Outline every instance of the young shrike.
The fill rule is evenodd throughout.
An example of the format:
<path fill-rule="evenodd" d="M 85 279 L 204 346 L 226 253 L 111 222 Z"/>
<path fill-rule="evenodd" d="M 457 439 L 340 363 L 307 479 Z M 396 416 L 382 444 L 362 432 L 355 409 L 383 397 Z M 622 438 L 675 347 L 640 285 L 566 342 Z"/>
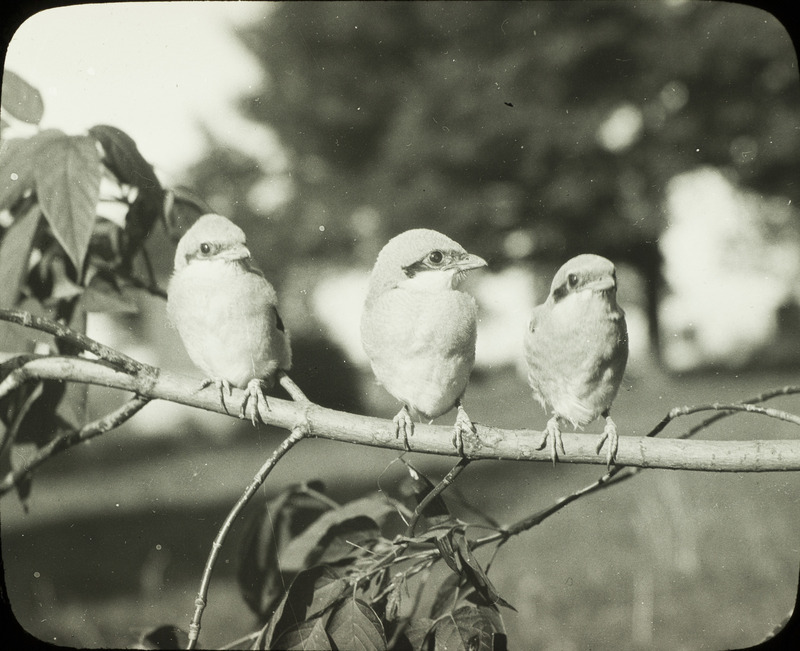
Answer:
<path fill-rule="evenodd" d="M 600 416 L 605 418 L 605 427 L 596 452 L 608 441 L 606 460 L 608 467 L 614 462 L 618 445 L 616 426 L 608 413 L 620 386 L 628 357 L 628 341 L 625 317 L 616 300 L 616 274 L 614 264 L 599 255 L 582 254 L 566 262 L 555 274 L 547 300 L 534 309 L 524 339 L 529 382 L 534 396 L 546 410 L 552 410 L 553 415 L 547 423 L 540 449 L 550 440 L 551 458 L 555 464 L 559 449 L 564 453 L 560 424 L 568 420 L 574 427 L 583 427 Z"/>
<path fill-rule="evenodd" d="M 464 250 L 459 244 L 439 232 L 427 229 L 412 229 L 392 238 L 379 253 L 371 275 L 361 322 L 362 343 L 377 379 L 391 395 L 404 404 L 393 420 L 396 438 L 402 436 L 406 450 L 414 428 L 412 416 L 430 421 L 456 406 L 457 416 L 453 433 L 453 445 L 463 456 L 463 436 L 476 431 L 461 403 L 475 359 L 477 305 L 473 297 L 457 288 L 469 270 L 486 266 L 485 260 Z"/>
<path fill-rule="evenodd" d="M 169 282 L 167 308 L 169 320 L 176 327 L 191 360 L 207 377 L 201 388 L 213 383 L 217 386 L 223 407 L 225 390 L 230 394 L 232 386 L 246 389 L 246 395 L 238 417 L 245 418 L 248 402 L 252 402 L 251 420 L 255 426 L 259 407 L 269 409 L 262 386 L 271 386 L 278 371 L 288 371 L 291 365 L 291 352 L 289 338 L 277 310 L 277 297 L 274 289 L 261 272 L 252 266 L 244 232 L 227 218 L 211 213 L 199 218 L 179 241 L 174 259 L 174 272 Z"/>

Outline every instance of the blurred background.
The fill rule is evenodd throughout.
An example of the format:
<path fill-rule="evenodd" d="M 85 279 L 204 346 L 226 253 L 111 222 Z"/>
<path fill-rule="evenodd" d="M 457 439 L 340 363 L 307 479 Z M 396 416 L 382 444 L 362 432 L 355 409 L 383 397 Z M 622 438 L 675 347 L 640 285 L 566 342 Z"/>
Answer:
<path fill-rule="evenodd" d="M 481 305 L 477 362 L 465 403 L 474 420 L 499 427 L 543 427 L 547 416 L 531 399 L 521 368 L 521 337 L 530 308 L 545 299 L 554 270 L 575 253 L 595 252 L 615 261 L 631 339 L 630 363 L 614 411 L 621 435 L 645 435 L 672 406 L 745 399 L 773 387 L 796 383 L 800 364 L 800 91 L 796 54 L 788 31 L 769 12 L 742 4 L 668 0 L 653 2 L 126 3 L 62 7 L 36 14 L 21 26 L 9 44 L 4 64 L 43 93 L 46 126 L 76 134 L 103 122 L 127 131 L 167 184 L 185 184 L 244 229 L 257 262 L 276 286 L 295 350 L 293 377 L 314 402 L 340 409 L 391 417 L 398 405 L 374 383 L 360 345 L 358 325 L 369 270 L 383 243 L 406 228 L 430 227 L 444 232 L 490 263 L 466 283 Z M 800 564 L 797 474 L 733 475 L 655 471 L 580 502 L 505 546 L 492 566 L 492 580 L 519 612 L 503 612 L 512 648 L 731 648 L 756 643 L 787 616 L 794 602 Z M 22 625 L 40 638 L 71 646 L 121 646 L 160 623 L 188 624 L 205 556 L 227 510 L 274 447 L 278 432 L 164 403 L 149 405 L 127 425 L 48 463 L 36 477 L 27 515 L 10 495 L 0 505 L 5 582 L 14 613 Z M 484 462 L 470 466 L 458 482 L 463 497 L 507 524 L 596 479 L 599 468 Z M 300 478 L 322 478 L 335 498 L 344 500 L 379 487 L 389 492 L 402 475 L 393 453 L 312 440 L 291 453 L 269 479 L 265 494 Z M 138 312 L 90 316 L 89 334 L 151 364 L 197 377 L 166 317 L 162 300 L 137 294 Z M 255 626 L 234 585 L 236 528 L 214 577 L 201 641 L 212 648 L 231 641 Z M 723 439 L 797 437 L 787 426 L 746 415 L 729 419 L 702 436 Z M 174 243 L 157 231 L 147 245 L 164 288 L 171 271 Z M 90 406 L 100 414 L 121 397 L 93 387 Z M 447 470 L 450 460 L 411 455 L 434 478 Z M 781 407 L 800 414 L 800 399 L 784 399 Z"/>

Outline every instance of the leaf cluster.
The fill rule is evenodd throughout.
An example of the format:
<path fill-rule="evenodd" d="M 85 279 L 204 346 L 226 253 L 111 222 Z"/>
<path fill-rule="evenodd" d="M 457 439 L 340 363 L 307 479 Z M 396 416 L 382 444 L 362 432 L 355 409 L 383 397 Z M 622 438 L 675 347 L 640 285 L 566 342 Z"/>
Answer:
<path fill-rule="evenodd" d="M 44 107 L 40 92 L 9 69 L 3 77 L 3 117 L 0 147 L 0 279 L 0 308 L 21 309 L 30 314 L 62 323 L 75 332 L 85 333 L 87 312 L 135 313 L 138 309 L 128 290 L 140 287 L 161 295 L 143 245 L 158 223 L 173 234 L 176 224 L 192 220 L 206 211 L 202 202 L 186 190 L 165 188 L 128 133 L 109 125 L 95 125 L 85 134 L 69 135 L 57 129 L 38 129 Z M 86 389 L 46 380 L 21 388 L 0 401 L 0 421 L 4 427 L 0 450 L 0 473 L 4 474 L 13 467 L 12 446 L 32 444 L 39 449 L 83 420 Z M 1 363 L 15 353 L 70 354 L 81 352 L 65 337 L 31 339 L 31 332 L 4 322 L 0 323 Z M 31 136 L 9 136 L 18 123 L 34 128 Z M 0 365 L 0 379 L 20 364 L 18 357 Z M 29 493 L 29 483 L 19 486 L 21 499 Z"/>
<path fill-rule="evenodd" d="M 269 501 L 248 520 L 239 559 L 238 580 L 244 600 L 264 625 L 253 638 L 253 649 L 434 649 L 502 649 L 505 637 L 499 607 L 511 607 L 495 589 L 473 551 L 464 524 L 442 511 L 442 501 L 425 517 L 430 527 L 424 534 L 408 537 L 399 532 L 409 508 L 379 492 L 339 505 L 325 495 L 319 482 L 291 486 Z M 442 559 L 451 570 L 437 588 L 431 580 L 433 564 Z M 423 608 L 426 595 L 430 605 Z"/>

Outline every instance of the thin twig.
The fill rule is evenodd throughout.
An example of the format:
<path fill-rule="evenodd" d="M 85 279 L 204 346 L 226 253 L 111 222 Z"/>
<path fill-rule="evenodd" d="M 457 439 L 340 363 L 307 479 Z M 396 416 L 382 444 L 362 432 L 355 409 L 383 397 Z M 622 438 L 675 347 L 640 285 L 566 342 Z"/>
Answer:
<path fill-rule="evenodd" d="M 6 321 L 44 332 L 65 340 L 82 350 L 89 352 L 131 374 L 135 374 L 145 371 L 152 370 L 152 368 L 112 348 L 94 340 L 83 334 L 72 330 L 63 324 L 23 311 L 16 310 L 0 309 L 0 320 Z"/>
<path fill-rule="evenodd" d="M 24 467 L 9 472 L 0 483 L 0 497 L 8 492 L 35 469 L 49 459 L 61 452 L 75 445 L 116 428 L 131 418 L 151 400 L 141 396 L 135 396 L 120 407 L 100 418 L 77 429 L 52 440 L 46 445 L 38 449 L 35 455 L 28 460 Z"/>
<path fill-rule="evenodd" d="M 281 385 L 295 402 L 310 402 L 304 393 L 284 371 L 279 371 L 278 376 L 279 382 Z"/>
<path fill-rule="evenodd" d="M 289 436 L 283 440 L 270 457 L 259 470 L 250 484 L 228 514 L 212 544 L 211 550 L 202 576 L 200 589 L 195 600 L 195 611 L 189 627 L 189 636 L 188 649 L 193 649 L 197 641 L 201 625 L 201 618 L 206 605 L 211 576 L 214 567 L 219 553 L 233 523 L 266 479 L 279 460 L 302 439 L 308 434 L 308 428 L 304 425 L 300 425 L 293 428 Z"/>
<path fill-rule="evenodd" d="M 436 498 L 448 487 L 454 482 L 456 478 L 471 461 L 465 457 L 461 457 L 458 462 L 445 476 L 419 503 L 415 509 L 412 517 L 406 528 L 405 536 L 409 538 L 413 538 L 415 528 L 425 509 Z"/>

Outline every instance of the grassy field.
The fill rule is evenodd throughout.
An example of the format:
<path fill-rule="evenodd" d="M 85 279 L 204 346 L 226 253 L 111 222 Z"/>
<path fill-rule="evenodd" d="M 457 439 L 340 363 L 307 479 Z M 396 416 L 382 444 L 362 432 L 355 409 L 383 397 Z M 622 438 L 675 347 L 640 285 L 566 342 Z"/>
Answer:
<path fill-rule="evenodd" d="M 797 473 L 729 474 L 652 471 L 579 501 L 502 547 L 489 573 L 500 592 L 518 611 L 503 611 L 511 649 L 721 649 L 746 647 L 759 641 L 788 615 L 794 603 L 800 562 L 800 477 Z M 7 592 L 17 619 L 36 637 L 70 647 L 130 646 L 138 631 L 166 623 L 188 625 L 201 569 L 220 520 L 274 444 L 276 438 L 249 430 L 224 442 L 188 433 L 183 441 L 134 446 L 131 434 L 109 435 L 46 465 L 34 485 L 30 514 L 24 517 L 11 496 L 2 501 L 2 542 Z M 502 462 L 474 462 L 458 479 L 458 490 L 469 502 L 508 524 L 545 506 L 597 478 L 600 467 Z M 672 406 L 744 399 L 771 387 L 797 383 L 797 373 L 736 375 L 724 373 L 676 378 L 654 373 L 640 376 L 631 373 L 615 405 L 614 414 L 622 435 L 644 435 Z M 292 452 L 269 479 L 267 493 L 300 478 L 322 477 L 335 498 L 343 500 L 393 483 L 392 452 L 312 441 Z M 546 418 L 511 371 L 477 377 L 467 394 L 466 407 L 475 421 L 506 427 L 543 427 Z M 214 575 L 201 638 L 203 646 L 218 647 L 250 631 L 255 625 L 235 586 L 233 576 L 239 528 L 235 528 Z M 745 414 L 728 419 L 700 436 L 714 439 L 797 438 L 797 430 L 770 419 Z M 435 477 L 447 470 L 449 459 L 412 456 L 415 463 Z M 370 412 L 389 416 L 396 407 L 379 392 L 370 392 Z M 800 414 L 800 397 L 774 402 L 789 411 Z M 694 420 L 674 423 L 664 436 L 677 434 Z"/>

